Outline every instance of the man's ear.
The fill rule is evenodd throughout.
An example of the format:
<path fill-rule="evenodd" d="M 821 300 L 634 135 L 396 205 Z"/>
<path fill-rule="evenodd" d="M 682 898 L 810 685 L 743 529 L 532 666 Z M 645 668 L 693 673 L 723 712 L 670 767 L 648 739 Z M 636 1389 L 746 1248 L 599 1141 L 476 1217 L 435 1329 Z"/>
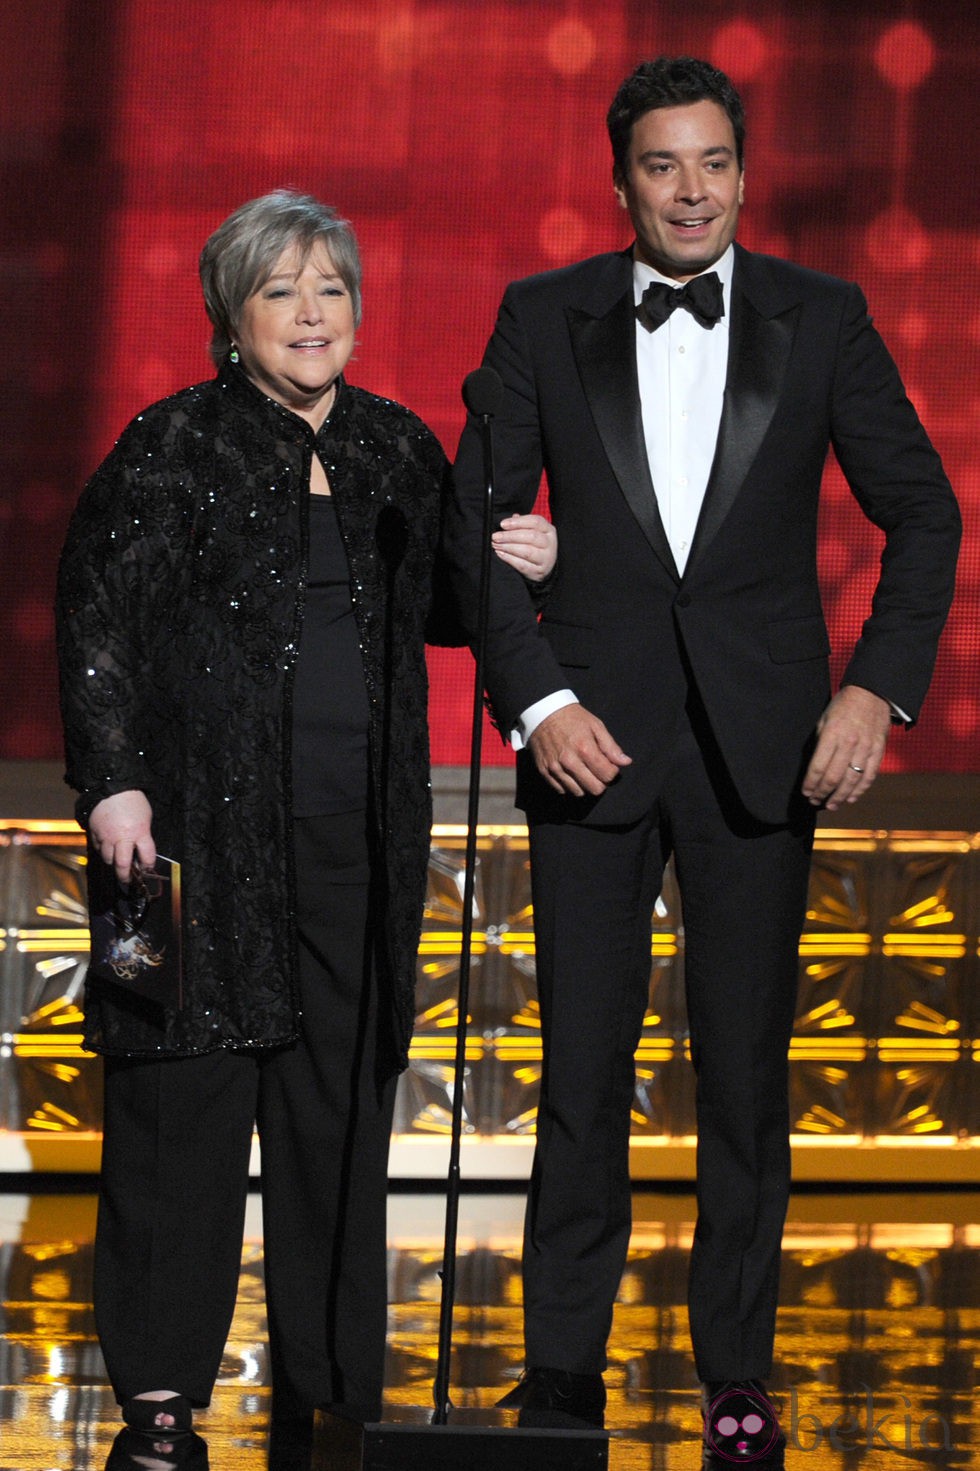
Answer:
<path fill-rule="evenodd" d="M 626 209 L 628 206 L 625 189 L 626 189 L 625 181 L 617 165 L 614 165 L 612 174 L 614 190 L 616 195 L 617 200 L 621 208 Z"/>
<path fill-rule="evenodd" d="M 738 190 L 738 203 L 740 207 L 744 204 L 744 168 L 740 174 Z"/>

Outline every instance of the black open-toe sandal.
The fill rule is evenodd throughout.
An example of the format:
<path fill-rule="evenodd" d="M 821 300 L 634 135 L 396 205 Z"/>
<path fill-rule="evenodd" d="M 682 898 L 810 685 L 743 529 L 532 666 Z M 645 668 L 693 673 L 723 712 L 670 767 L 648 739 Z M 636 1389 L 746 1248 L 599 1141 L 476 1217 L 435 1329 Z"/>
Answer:
<path fill-rule="evenodd" d="M 186 1434 L 192 1430 L 192 1407 L 188 1399 L 181 1395 L 173 1395 L 163 1399 L 131 1398 L 121 1406 L 122 1419 L 131 1429 L 163 1439 L 175 1435 Z M 160 1413 L 169 1414 L 175 1422 L 172 1426 L 161 1426 L 156 1423 L 156 1418 Z"/>

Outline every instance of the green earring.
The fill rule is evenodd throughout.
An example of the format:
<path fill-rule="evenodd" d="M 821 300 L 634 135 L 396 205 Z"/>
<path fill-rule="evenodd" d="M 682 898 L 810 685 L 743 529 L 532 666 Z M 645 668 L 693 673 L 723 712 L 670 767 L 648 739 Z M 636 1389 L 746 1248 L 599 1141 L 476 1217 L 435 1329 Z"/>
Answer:
<path fill-rule="evenodd" d="M 239 353 L 236 346 L 232 344 L 229 356 L 230 361 L 236 365 L 239 361 Z"/>

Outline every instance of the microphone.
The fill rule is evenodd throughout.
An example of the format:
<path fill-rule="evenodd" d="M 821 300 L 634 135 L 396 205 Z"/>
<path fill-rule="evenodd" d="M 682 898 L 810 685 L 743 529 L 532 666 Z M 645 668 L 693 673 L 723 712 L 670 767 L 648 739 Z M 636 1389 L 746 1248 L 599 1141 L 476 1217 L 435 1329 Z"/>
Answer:
<path fill-rule="evenodd" d="M 502 380 L 495 370 L 489 367 L 481 367 L 470 372 L 463 381 L 462 394 L 465 405 L 473 416 L 486 418 L 493 417 L 499 408 L 503 392 Z"/>

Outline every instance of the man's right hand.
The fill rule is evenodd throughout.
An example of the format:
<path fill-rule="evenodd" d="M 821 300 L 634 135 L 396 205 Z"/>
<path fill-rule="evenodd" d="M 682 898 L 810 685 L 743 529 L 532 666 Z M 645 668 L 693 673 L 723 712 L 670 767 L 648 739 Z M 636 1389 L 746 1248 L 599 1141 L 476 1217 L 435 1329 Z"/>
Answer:
<path fill-rule="evenodd" d="M 556 792 L 579 796 L 587 794 L 599 796 L 632 760 L 621 748 L 601 721 L 579 703 L 564 706 L 545 718 L 531 734 L 528 743 L 539 772 Z"/>
<path fill-rule="evenodd" d="M 151 832 L 152 811 L 149 801 L 142 791 L 133 789 L 115 794 L 100 801 L 91 812 L 88 825 L 93 842 L 103 860 L 114 867 L 120 884 L 129 884 L 134 857 L 138 860 L 144 869 L 152 870 L 156 859 L 156 848 Z"/>

